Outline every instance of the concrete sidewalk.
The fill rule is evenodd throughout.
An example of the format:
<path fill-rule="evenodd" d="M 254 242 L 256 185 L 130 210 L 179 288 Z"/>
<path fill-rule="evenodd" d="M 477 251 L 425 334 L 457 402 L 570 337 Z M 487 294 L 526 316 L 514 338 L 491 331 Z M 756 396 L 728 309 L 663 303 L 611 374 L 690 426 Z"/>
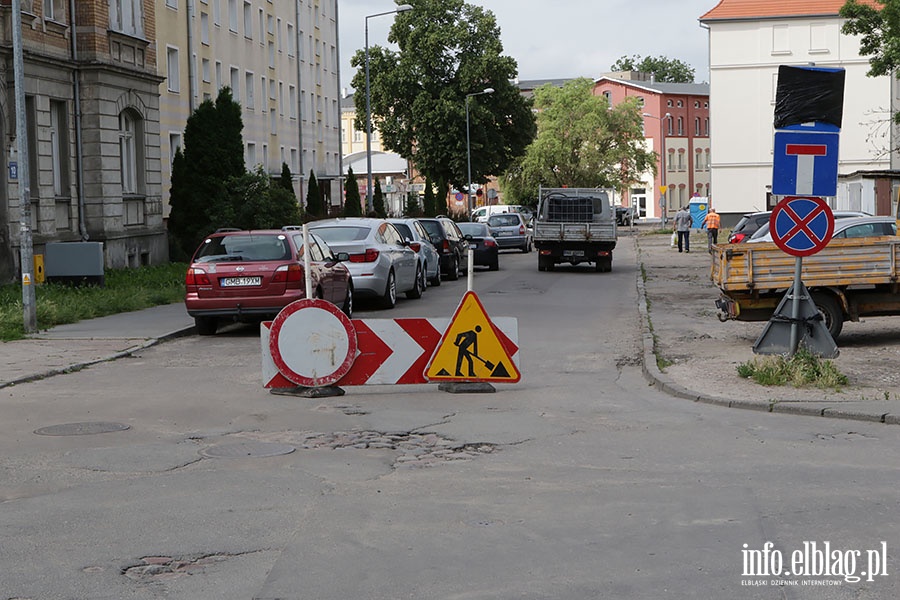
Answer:
<path fill-rule="evenodd" d="M 159 306 L 144 310 L 118 314 L 55 327 L 24 339 L 0 344 L 0 388 L 35 380 L 83 368 L 89 365 L 122 357 L 165 340 L 193 332 L 194 323 L 182 303 Z"/>

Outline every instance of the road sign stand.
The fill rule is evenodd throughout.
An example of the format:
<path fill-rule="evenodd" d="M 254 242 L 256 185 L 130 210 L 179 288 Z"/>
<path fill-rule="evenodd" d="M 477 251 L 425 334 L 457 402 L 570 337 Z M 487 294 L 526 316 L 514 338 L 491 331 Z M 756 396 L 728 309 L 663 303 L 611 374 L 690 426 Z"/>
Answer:
<path fill-rule="evenodd" d="M 483 382 L 447 382 L 438 384 L 438 390 L 450 393 L 492 393 L 496 392 L 496 388 L 489 383 Z"/>
<path fill-rule="evenodd" d="M 298 386 L 287 388 L 272 388 L 269 390 L 271 394 L 280 395 L 285 395 L 308 398 L 317 398 L 342 396 L 346 393 L 342 388 L 335 386 L 309 387 L 302 386 Z"/>
<path fill-rule="evenodd" d="M 822 316 L 803 283 L 797 277 L 792 288 L 787 292 L 752 348 L 755 354 L 793 356 L 801 344 L 813 354 L 825 358 L 837 358 L 839 351 L 825 324 Z M 797 257 L 798 266 L 802 259 Z"/>

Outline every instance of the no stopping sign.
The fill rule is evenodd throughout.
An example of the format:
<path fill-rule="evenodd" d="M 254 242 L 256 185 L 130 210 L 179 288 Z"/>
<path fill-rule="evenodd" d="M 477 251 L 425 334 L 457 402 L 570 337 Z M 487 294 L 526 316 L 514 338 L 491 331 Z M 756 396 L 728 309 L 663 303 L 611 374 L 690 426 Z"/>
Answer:
<path fill-rule="evenodd" d="M 320 299 L 303 299 L 292 303 L 280 311 L 272 323 L 269 342 L 270 352 L 274 363 L 283 376 L 292 382 L 305 387 L 318 387 L 333 384 L 349 371 L 357 354 L 357 342 L 355 330 L 350 319 L 333 304 Z"/>

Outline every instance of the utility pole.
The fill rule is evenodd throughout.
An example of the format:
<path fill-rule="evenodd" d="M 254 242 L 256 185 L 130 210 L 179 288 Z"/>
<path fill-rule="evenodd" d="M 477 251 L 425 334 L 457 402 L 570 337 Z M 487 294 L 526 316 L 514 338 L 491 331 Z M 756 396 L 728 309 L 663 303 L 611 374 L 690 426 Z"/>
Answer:
<path fill-rule="evenodd" d="M 37 331 L 33 249 L 31 226 L 31 214 L 28 165 L 28 154 L 25 109 L 24 70 L 21 9 L 21 0 L 13 0 L 13 47 L 17 157 L 17 179 L 20 201 L 20 258 L 22 278 L 23 302 L 23 320 L 25 333 L 33 333 Z"/>

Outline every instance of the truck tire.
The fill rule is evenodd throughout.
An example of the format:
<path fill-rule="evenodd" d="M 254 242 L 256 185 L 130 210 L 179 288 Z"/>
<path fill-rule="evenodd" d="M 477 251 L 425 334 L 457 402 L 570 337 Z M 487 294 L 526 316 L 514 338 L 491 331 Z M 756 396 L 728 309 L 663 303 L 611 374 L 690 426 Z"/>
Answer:
<path fill-rule="evenodd" d="M 602 257 L 598 258 L 597 262 L 595 267 L 597 272 L 610 272 L 612 269 L 612 256 L 608 257 Z"/>
<path fill-rule="evenodd" d="M 538 256 L 538 271 L 552 271 L 554 267 L 554 261 L 552 257 L 548 256 Z"/>
<path fill-rule="evenodd" d="M 823 317 L 825 325 L 834 340 L 836 341 L 842 330 L 844 320 L 842 310 L 838 301 L 832 294 L 819 292 L 812 294 L 812 298 L 820 313 Z"/>

